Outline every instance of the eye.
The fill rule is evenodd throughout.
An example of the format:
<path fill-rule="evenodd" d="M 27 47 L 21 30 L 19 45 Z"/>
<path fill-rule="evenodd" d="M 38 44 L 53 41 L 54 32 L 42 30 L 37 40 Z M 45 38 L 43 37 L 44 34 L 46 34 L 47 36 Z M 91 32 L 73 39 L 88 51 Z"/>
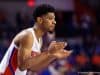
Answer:
<path fill-rule="evenodd" d="M 53 17 L 48 17 L 49 20 L 55 20 L 55 18 Z"/>
<path fill-rule="evenodd" d="M 48 19 L 52 20 L 53 18 L 52 17 L 48 17 Z"/>

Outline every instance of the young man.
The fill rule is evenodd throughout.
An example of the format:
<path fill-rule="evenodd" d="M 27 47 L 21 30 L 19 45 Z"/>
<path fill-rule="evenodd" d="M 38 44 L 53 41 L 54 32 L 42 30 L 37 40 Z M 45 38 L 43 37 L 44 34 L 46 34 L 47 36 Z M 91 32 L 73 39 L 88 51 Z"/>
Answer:
<path fill-rule="evenodd" d="M 64 42 L 59 42 L 53 41 L 49 46 L 47 51 L 43 52 L 41 52 L 41 49 L 40 51 L 42 44 L 42 37 L 44 34 L 45 33 L 49 31 L 53 31 L 55 27 L 56 22 L 55 19 L 55 11 L 53 7 L 52 6 L 43 4 L 43 5 L 38 6 L 34 11 L 33 15 L 35 22 L 34 27 L 26 29 L 17 34 L 13 40 L 11 44 L 2 61 L 0 64 L 0 72 L 4 74 L 5 75 L 25 75 L 29 73 L 32 73 L 37 72 L 44 68 L 45 67 L 47 67 L 50 63 L 56 59 L 59 59 L 64 58 L 70 55 L 71 53 L 71 51 L 68 51 L 64 50 L 65 45 L 66 46 Z"/>

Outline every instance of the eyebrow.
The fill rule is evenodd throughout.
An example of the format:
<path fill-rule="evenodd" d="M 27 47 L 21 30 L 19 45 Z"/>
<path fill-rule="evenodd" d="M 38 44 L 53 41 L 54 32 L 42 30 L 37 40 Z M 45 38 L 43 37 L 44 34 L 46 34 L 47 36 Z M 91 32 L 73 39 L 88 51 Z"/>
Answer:
<path fill-rule="evenodd" d="M 46 15 L 41 16 L 43 17 L 50 18 L 54 18 L 55 20 L 55 14 L 54 16 L 52 15 L 44 14 Z"/>
<path fill-rule="evenodd" d="M 46 16 L 50 18 L 55 18 L 55 16 L 49 15 Z"/>

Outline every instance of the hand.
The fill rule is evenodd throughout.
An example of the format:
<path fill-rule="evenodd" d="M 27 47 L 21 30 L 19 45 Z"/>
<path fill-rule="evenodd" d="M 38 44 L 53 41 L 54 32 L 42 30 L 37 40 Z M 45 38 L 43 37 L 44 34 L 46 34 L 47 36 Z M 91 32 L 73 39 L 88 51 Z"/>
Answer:
<path fill-rule="evenodd" d="M 48 49 L 51 53 L 55 52 L 55 50 L 60 50 L 64 48 L 66 48 L 64 47 L 68 44 L 64 42 L 60 42 L 52 41 L 49 46 Z"/>
<path fill-rule="evenodd" d="M 72 54 L 72 50 L 70 51 L 66 51 L 68 50 L 60 49 L 62 50 L 57 50 L 53 55 L 59 59 L 66 58 L 69 56 L 70 56 L 71 52 Z"/>
<path fill-rule="evenodd" d="M 68 51 L 64 49 L 65 47 L 66 45 L 67 47 L 67 43 L 63 42 L 60 42 L 52 41 L 49 47 L 48 46 L 49 53 L 53 55 L 54 56 L 59 59 L 67 57 L 72 53 L 72 51 Z"/>

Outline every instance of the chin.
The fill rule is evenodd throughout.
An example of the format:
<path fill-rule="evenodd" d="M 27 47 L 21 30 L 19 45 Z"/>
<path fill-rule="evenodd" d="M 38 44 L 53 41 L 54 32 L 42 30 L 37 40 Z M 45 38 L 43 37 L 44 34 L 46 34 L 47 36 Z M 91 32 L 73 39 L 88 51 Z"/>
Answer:
<path fill-rule="evenodd" d="M 50 28 L 49 31 L 52 32 L 54 31 L 54 28 Z"/>

